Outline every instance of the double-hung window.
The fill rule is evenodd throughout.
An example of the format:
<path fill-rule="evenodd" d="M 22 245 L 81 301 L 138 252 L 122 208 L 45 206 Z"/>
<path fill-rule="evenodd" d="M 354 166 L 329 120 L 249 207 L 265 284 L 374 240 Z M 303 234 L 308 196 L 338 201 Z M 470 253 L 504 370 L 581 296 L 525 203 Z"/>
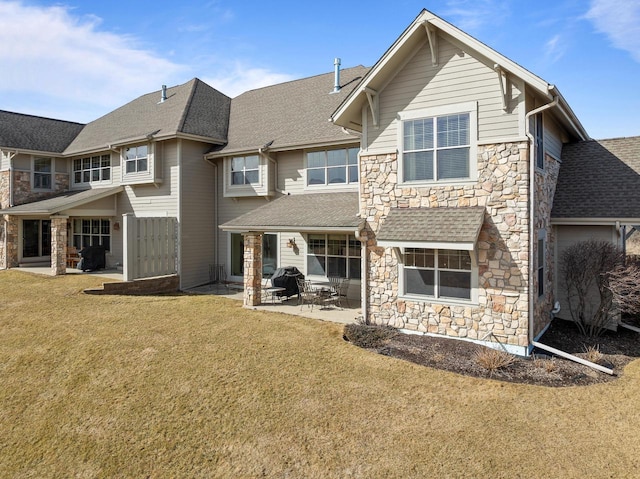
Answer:
<path fill-rule="evenodd" d="M 36 158 L 33 162 L 33 189 L 39 189 L 50 190 L 52 187 L 52 158 Z"/>
<path fill-rule="evenodd" d="M 83 158 L 78 158 L 73 160 L 73 179 L 75 184 L 89 183 L 93 182 L 108 181 L 111 179 L 111 158 L 109 154 L 105 155 L 95 156 Z"/>
<path fill-rule="evenodd" d="M 353 278 L 359 279 L 361 275 L 361 248 L 360 243 L 353 235 L 339 234 L 309 234 L 308 239 L 307 266 L 307 275 L 313 275 L 331 277 Z"/>
<path fill-rule="evenodd" d="M 79 250 L 85 247 L 92 246 L 103 245 L 106 251 L 110 251 L 111 233 L 110 219 L 73 219 L 73 245 Z"/>
<path fill-rule="evenodd" d="M 231 158 L 231 185 L 251 185 L 259 183 L 260 179 L 260 163 L 258 155 L 250 155 L 252 156 L 237 157 Z"/>
<path fill-rule="evenodd" d="M 339 149 L 308 152 L 307 159 L 306 182 L 307 186 L 314 186 L 337 185 L 354 184 L 358 182 L 358 148 Z"/>
<path fill-rule="evenodd" d="M 453 105 L 429 110 L 400 112 L 399 142 L 401 155 L 402 182 L 446 182 L 472 179 L 475 175 L 475 145 L 477 140 L 476 125 L 476 104 Z"/>
<path fill-rule="evenodd" d="M 404 294 L 412 296 L 423 296 L 433 298 L 447 298 L 457 300 L 471 300 L 472 284 L 472 264 L 470 252 L 466 250 L 452 250 L 421 248 L 405 248 L 404 255 L 403 279 L 404 283 Z"/>
<path fill-rule="evenodd" d="M 146 172 L 148 169 L 148 145 L 138 145 L 140 146 L 129 147 L 125 149 L 125 171 L 127 174 L 131 173 Z"/>

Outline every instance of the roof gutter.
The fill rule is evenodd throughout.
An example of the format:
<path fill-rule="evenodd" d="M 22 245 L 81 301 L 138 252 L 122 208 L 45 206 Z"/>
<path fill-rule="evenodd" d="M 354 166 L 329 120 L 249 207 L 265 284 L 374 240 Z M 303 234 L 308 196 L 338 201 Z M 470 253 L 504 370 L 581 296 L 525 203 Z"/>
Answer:
<path fill-rule="evenodd" d="M 529 252 L 528 291 L 529 301 L 528 313 L 529 317 L 528 326 L 528 341 L 530 346 L 535 339 L 533 335 L 534 317 L 534 304 L 535 300 L 533 288 L 534 250 L 534 231 L 535 221 L 534 217 L 535 203 L 534 199 L 535 185 L 535 140 L 530 130 L 530 121 L 531 117 L 546 110 L 556 107 L 558 105 L 560 97 L 556 95 L 552 101 L 532 110 L 525 115 L 525 131 L 529 141 L 529 193 L 528 197 L 529 209 Z M 549 93 L 555 89 L 554 85 L 549 85 Z"/>

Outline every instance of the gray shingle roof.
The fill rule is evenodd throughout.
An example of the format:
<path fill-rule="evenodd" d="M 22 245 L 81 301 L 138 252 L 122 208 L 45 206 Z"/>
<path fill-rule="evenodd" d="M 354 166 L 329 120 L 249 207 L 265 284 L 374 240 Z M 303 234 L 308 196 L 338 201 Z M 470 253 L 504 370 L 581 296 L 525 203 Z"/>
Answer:
<path fill-rule="evenodd" d="M 384 221 L 377 235 L 377 241 L 420 242 L 437 242 L 472 243 L 476 241 L 484 220 L 484 207 L 439 207 L 435 208 L 400 208 L 392 209 Z"/>
<path fill-rule="evenodd" d="M 270 231 L 274 230 L 287 231 L 309 231 L 323 229 L 356 229 L 360 224 L 362 220 L 357 216 L 359 207 L 358 202 L 358 193 L 342 192 L 340 193 L 320 193 L 283 196 L 221 225 L 220 228 L 224 230 L 247 230 Z"/>
<path fill-rule="evenodd" d="M 341 70 L 341 83 L 343 85 L 339 93 L 332 93 L 334 82 L 334 74 L 330 73 L 249 91 L 232 99 L 231 107 L 228 143 L 222 148 L 215 150 L 215 155 L 229 154 L 256 150 L 273 139 L 272 149 L 344 140 L 351 138 L 328 120 L 332 113 L 358 83 L 368 69 L 360 66 Z"/>
<path fill-rule="evenodd" d="M 0 148 L 6 148 L 57 153 L 62 153 L 82 129 L 84 125 L 76 123 L 5 111 L 0 110 Z"/>
<path fill-rule="evenodd" d="M 15 215 L 44 214 L 51 215 L 75 207 L 118 193 L 123 190 L 123 185 L 109 188 L 99 188 L 76 191 L 68 191 L 47 199 L 0 210 L 0 213 Z"/>
<path fill-rule="evenodd" d="M 634 137 L 580 142 L 563 145 L 562 162 L 553 203 L 552 218 L 608 218 L 612 219 L 631 218 L 640 218 L 640 136 Z"/>
<path fill-rule="evenodd" d="M 86 125 L 65 151 L 67 155 L 107 148 L 108 145 L 132 139 L 144 138 L 148 134 L 156 132 L 157 137 L 169 136 L 181 133 L 191 134 L 209 138 L 213 142 L 225 140 L 227 132 L 230 98 L 224 95 L 195 77 L 190 82 L 167 89 L 167 100 L 159 104 L 161 96 L 160 90 L 140 97 Z"/>

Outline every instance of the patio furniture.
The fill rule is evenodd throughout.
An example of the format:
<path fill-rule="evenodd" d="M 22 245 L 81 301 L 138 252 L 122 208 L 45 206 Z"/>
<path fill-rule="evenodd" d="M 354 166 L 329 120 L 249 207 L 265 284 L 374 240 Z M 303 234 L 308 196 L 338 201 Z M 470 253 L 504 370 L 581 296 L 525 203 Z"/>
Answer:
<path fill-rule="evenodd" d="M 69 246 L 67 250 L 66 263 L 67 266 L 72 268 L 76 268 L 81 259 L 79 254 L 77 248 L 73 246 Z"/>
<path fill-rule="evenodd" d="M 283 298 L 286 288 L 272 285 L 270 279 L 264 279 L 261 290 L 262 292 L 262 303 L 270 302 L 274 305 L 278 300 L 282 302 Z"/>
<path fill-rule="evenodd" d="M 329 277 L 329 281 L 331 284 L 331 296 L 333 301 L 336 306 L 342 307 L 342 301 L 344 300 L 347 306 L 350 307 L 347 295 L 349 284 L 349 278 Z"/>
<path fill-rule="evenodd" d="M 314 305 L 320 305 L 320 296 L 317 290 L 313 286 L 311 282 L 302 278 L 298 277 L 297 282 L 299 293 L 299 303 L 301 306 L 301 311 L 305 304 L 310 305 L 312 312 Z"/>

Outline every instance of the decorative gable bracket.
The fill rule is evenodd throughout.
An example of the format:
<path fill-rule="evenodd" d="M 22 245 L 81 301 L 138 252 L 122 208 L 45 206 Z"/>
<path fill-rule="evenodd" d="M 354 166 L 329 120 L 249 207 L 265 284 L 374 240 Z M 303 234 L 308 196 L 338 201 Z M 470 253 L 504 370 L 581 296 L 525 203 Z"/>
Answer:
<path fill-rule="evenodd" d="M 373 125 L 378 128 L 379 124 L 379 96 L 378 92 L 374 90 L 369 87 L 365 87 L 364 90 L 366 94 L 368 102 L 371 112 L 373 120 Z"/>
<path fill-rule="evenodd" d="M 437 67 L 438 63 L 438 45 L 436 29 L 427 21 L 422 24 L 425 28 L 428 39 L 429 44 L 431 53 L 432 65 Z"/>
<path fill-rule="evenodd" d="M 508 107 L 507 89 L 508 81 L 508 75 L 506 71 L 502 69 L 502 68 L 499 64 L 495 64 L 494 69 L 498 76 L 498 80 L 500 87 L 502 102 L 504 111 L 507 111 Z"/>

